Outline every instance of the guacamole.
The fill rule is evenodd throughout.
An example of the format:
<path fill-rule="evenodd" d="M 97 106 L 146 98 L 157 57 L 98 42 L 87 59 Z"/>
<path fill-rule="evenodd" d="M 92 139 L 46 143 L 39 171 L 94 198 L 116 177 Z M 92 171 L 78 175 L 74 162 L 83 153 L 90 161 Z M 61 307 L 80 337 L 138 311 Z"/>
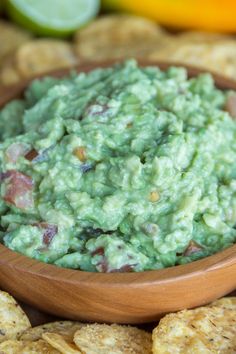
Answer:
<path fill-rule="evenodd" d="M 1 223 L 0 234 L 1 242 L 10 249 L 41 261 L 54 264 L 58 266 L 95 272 L 112 272 L 153 270 L 190 262 L 215 253 L 234 244 L 236 240 L 236 122 L 225 109 L 229 93 L 216 89 L 212 76 L 205 74 L 188 80 L 185 68 L 170 67 L 166 72 L 156 67 L 139 67 L 134 59 L 112 67 L 79 74 L 74 73 L 60 80 L 50 77 L 33 81 L 26 91 L 22 100 L 13 100 L 0 111 L 0 178 L 1 188 L 0 209 Z"/>

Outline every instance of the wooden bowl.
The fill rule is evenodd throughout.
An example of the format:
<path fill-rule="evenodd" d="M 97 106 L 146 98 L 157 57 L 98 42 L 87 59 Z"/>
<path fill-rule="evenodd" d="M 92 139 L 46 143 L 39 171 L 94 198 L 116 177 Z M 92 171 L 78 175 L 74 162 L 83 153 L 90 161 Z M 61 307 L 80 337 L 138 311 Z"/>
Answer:
<path fill-rule="evenodd" d="M 141 323 L 154 321 L 166 313 L 206 304 L 236 289 L 236 245 L 214 255 L 192 263 L 159 270 L 136 273 L 116 273 L 104 274 L 65 269 L 39 262 L 12 251 L 0 244 L 0 287 L 8 291 L 17 298 L 43 311 L 62 317 L 73 319 L 91 321 L 129 323 Z M 0 99 L 0 107 L 12 99 L 20 96 L 29 82 L 25 81 L 2 92 Z M 224 89 L 236 89 L 236 82 L 227 79 L 214 74 L 215 81 L 218 87 Z M 153 64 L 165 69 L 171 64 L 156 62 L 140 62 L 141 65 Z M 75 69 L 79 71 L 88 71 L 94 68 L 96 64 L 88 64 Z M 190 77 L 199 74 L 203 70 L 187 67 Z M 61 70 L 51 74 L 58 77 L 66 74 L 69 70 Z M 104 67 L 112 63 L 108 62 L 100 65 Z"/>

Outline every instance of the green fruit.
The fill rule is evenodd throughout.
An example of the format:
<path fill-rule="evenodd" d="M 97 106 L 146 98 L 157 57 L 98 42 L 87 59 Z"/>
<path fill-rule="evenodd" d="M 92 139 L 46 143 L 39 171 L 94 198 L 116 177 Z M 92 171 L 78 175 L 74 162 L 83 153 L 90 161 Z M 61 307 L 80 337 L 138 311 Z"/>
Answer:
<path fill-rule="evenodd" d="M 61 37 L 65 37 L 70 35 L 77 29 L 83 26 L 98 14 L 100 6 L 100 0 L 7 0 L 7 11 L 9 15 L 15 22 L 39 35 Z"/>

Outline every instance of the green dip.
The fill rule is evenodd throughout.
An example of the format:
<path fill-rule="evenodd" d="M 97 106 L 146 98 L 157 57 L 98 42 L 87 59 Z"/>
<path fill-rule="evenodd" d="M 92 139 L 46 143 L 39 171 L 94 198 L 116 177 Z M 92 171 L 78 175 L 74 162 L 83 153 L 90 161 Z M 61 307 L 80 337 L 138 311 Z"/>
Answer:
<path fill-rule="evenodd" d="M 47 78 L 33 81 L 22 100 L 15 100 L 5 106 L 0 113 L 0 159 L 1 193 L 0 206 L 1 226 L 0 237 L 3 244 L 15 251 L 36 259 L 63 267 L 95 272 L 140 271 L 159 269 L 189 262 L 208 256 L 236 243 L 236 122 L 224 108 L 229 94 L 217 89 L 211 76 L 206 74 L 188 80 L 185 69 L 173 67 L 164 72 L 154 67 L 139 68 L 134 60 L 130 60 L 123 64 L 78 75 L 74 73 L 63 79 Z"/>

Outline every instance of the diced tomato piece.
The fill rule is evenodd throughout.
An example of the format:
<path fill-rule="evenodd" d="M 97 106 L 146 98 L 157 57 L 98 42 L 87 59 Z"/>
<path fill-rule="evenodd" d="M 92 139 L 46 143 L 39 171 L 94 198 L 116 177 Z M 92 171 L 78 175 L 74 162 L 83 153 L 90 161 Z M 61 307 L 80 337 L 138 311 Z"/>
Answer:
<path fill-rule="evenodd" d="M 99 262 L 96 267 L 99 272 L 107 273 L 108 271 L 108 264 L 106 259 L 104 255 L 104 257 Z"/>
<path fill-rule="evenodd" d="M 24 156 L 27 160 L 31 161 L 38 156 L 38 152 L 33 148 L 34 149 L 30 149 L 29 146 L 24 143 L 17 142 L 12 144 L 7 148 L 6 153 L 7 160 L 12 163 L 16 163 L 18 161 L 19 157 Z"/>
<path fill-rule="evenodd" d="M 131 272 L 134 270 L 134 266 L 136 265 L 131 265 L 127 264 L 117 269 L 109 269 L 107 260 L 104 253 L 104 249 L 105 248 L 101 247 L 92 252 L 92 256 L 97 255 L 98 255 L 102 256 L 98 263 L 96 267 L 99 272 L 105 272 L 103 273 L 111 272 L 109 273 L 126 272 Z"/>
<path fill-rule="evenodd" d="M 35 149 L 31 149 L 30 151 L 26 153 L 25 158 L 30 161 L 34 160 L 39 154 L 38 153 Z"/>
<path fill-rule="evenodd" d="M 5 173 L 1 173 L 1 180 L 5 185 L 5 193 L 3 199 L 7 202 L 14 205 L 18 208 L 23 209 L 31 208 L 34 204 L 33 197 L 33 183 L 32 178 L 18 171 L 14 170 L 10 170 Z"/>
<path fill-rule="evenodd" d="M 104 255 L 104 249 L 105 248 L 101 247 L 92 252 L 92 256 L 97 255 Z"/>
<path fill-rule="evenodd" d="M 108 111 L 109 110 L 109 106 L 106 104 L 100 105 L 102 104 L 96 104 L 96 102 L 95 102 L 91 104 L 87 107 L 86 113 L 89 115 L 94 116 L 98 116 L 102 115 Z"/>
<path fill-rule="evenodd" d="M 58 232 L 58 226 L 53 224 L 49 224 L 45 222 L 41 222 L 39 223 L 35 223 L 34 225 L 39 227 L 43 229 L 43 243 L 48 246 L 49 246 L 54 237 Z"/>
<path fill-rule="evenodd" d="M 29 148 L 26 144 L 18 142 L 12 144 L 7 148 L 6 153 L 7 160 L 12 163 L 16 163 L 19 158 L 19 157 L 24 156 L 28 153 L 29 149 Z"/>
<path fill-rule="evenodd" d="M 236 119 L 236 94 L 232 94 L 228 96 L 225 106 L 225 110 L 234 118 Z"/>
<path fill-rule="evenodd" d="M 128 264 L 126 265 L 125 265 L 118 269 L 113 269 L 109 272 L 115 273 L 116 272 L 133 272 L 134 270 L 134 265 L 130 265 Z"/>
<path fill-rule="evenodd" d="M 187 248 L 184 252 L 183 255 L 185 256 L 189 256 L 202 250 L 204 248 L 195 242 L 196 241 L 191 240 Z"/>
<path fill-rule="evenodd" d="M 104 254 L 104 249 L 105 248 L 101 247 L 97 249 L 90 254 L 93 256 L 97 255 L 102 256 L 98 263 L 96 267 L 99 272 L 108 272 L 108 264 Z"/>

